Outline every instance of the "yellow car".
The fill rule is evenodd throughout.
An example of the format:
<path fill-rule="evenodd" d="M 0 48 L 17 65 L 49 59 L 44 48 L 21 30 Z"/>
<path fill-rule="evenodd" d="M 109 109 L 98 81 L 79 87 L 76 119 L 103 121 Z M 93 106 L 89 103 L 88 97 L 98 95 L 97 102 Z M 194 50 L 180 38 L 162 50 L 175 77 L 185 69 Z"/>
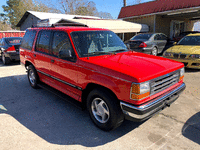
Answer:
<path fill-rule="evenodd" d="M 181 39 L 178 43 L 168 49 L 163 53 L 163 57 L 171 59 L 184 63 L 185 67 L 190 68 L 200 69 L 200 33 L 196 33 L 198 34 L 190 34 Z"/>

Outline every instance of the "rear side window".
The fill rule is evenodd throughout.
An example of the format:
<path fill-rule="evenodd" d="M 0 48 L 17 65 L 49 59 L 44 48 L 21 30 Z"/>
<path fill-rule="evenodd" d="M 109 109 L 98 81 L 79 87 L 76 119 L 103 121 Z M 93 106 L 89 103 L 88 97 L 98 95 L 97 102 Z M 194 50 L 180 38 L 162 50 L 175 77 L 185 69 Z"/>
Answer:
<path fill-rule="evenodd" d="M 167 38 L 164 34 L 160 34 L 161 38 L 161 40 L 167 40 Z"/>
<path fill-rule="evenodd" d="M 26 31 L 26 32 L 24 36 L 20 47 L 25 48 L 23 49 L 31 50 L 32 48 L 32 47 L 36 33 L 37 32 L 33 30 L 30 30 Z"/>
<path fill-rule="evenodd" d="M 161 40 L 161 37 L 158 33 L 156 36 L 155 34 L 154 40 Z"/>
<path fill-rule="evenodd" d="M 40 31 L 39 34 L 37 41 L 36 47 L 36 51 L 49 54 L 49 50 L 50 42 L 51 31 L 47 31 L 43 30 L 45 31 Z"/>

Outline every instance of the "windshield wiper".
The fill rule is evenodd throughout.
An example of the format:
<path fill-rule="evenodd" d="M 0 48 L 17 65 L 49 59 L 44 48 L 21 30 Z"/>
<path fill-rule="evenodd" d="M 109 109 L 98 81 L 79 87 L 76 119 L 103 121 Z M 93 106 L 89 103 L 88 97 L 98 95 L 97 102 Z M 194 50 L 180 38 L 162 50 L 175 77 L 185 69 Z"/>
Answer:
<path fill-rule="evenodd" d="M 91 55 L 98 54 L 113 54 L 113 52 L 109 52 L 101 51 L 96 51 L 94 52 L 93 52 L 86 54 L 83 55 L 90 55 L 93 54 Z"/>
<path fill-rule="evenodd" d="M 118 49 L 120 50 L 112 51 L 115 55 L 117 53 L 115 52 L 120 52 L 127 51 L 127 49 Z"/>

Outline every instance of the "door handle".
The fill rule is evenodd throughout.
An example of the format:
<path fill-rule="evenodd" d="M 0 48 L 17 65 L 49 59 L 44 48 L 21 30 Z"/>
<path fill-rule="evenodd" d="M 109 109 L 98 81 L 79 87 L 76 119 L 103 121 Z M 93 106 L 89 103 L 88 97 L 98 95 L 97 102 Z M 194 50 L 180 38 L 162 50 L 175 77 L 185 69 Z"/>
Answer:
<path fill-rule="evenodd" d="M 54 63 L 54 60 L 51 60 L 52 63 Z"/>

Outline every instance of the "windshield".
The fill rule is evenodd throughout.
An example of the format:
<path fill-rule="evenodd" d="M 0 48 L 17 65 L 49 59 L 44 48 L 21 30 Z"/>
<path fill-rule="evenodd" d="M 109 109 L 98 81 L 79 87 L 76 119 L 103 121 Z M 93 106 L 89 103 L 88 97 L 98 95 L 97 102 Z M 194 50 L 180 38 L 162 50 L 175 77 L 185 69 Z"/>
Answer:
<path fill-rule="evenodd" d="M 127 48 L 120 38 L 114 33 L 111 31 L 79 31 L 77 32 L 72 32 L 71 35 L 75 45 L 77 51 L 80 57 L 94 56 L 98 55 L 102 55 L 110 53 L 120 52 L 123 51 L 127 51 Z"/>
<path fill-rule="evenodd" d="M 131 40 L 142 39 L 146 39 L 147 40 L 153 35 L 151 34 L 139 34 L 135 36 L 130 39 Z"/>
<path fill-rule="evenodd" d="M 21 44 L 21 42 L 22 38 L 6 38 L 6 42 L 10 45 L 17 45 Z"/>
<path fill-rule="evenodd" d="M 200 45 L 200 36 L 186 36 L 180 40 L 177 45 Z"/>

